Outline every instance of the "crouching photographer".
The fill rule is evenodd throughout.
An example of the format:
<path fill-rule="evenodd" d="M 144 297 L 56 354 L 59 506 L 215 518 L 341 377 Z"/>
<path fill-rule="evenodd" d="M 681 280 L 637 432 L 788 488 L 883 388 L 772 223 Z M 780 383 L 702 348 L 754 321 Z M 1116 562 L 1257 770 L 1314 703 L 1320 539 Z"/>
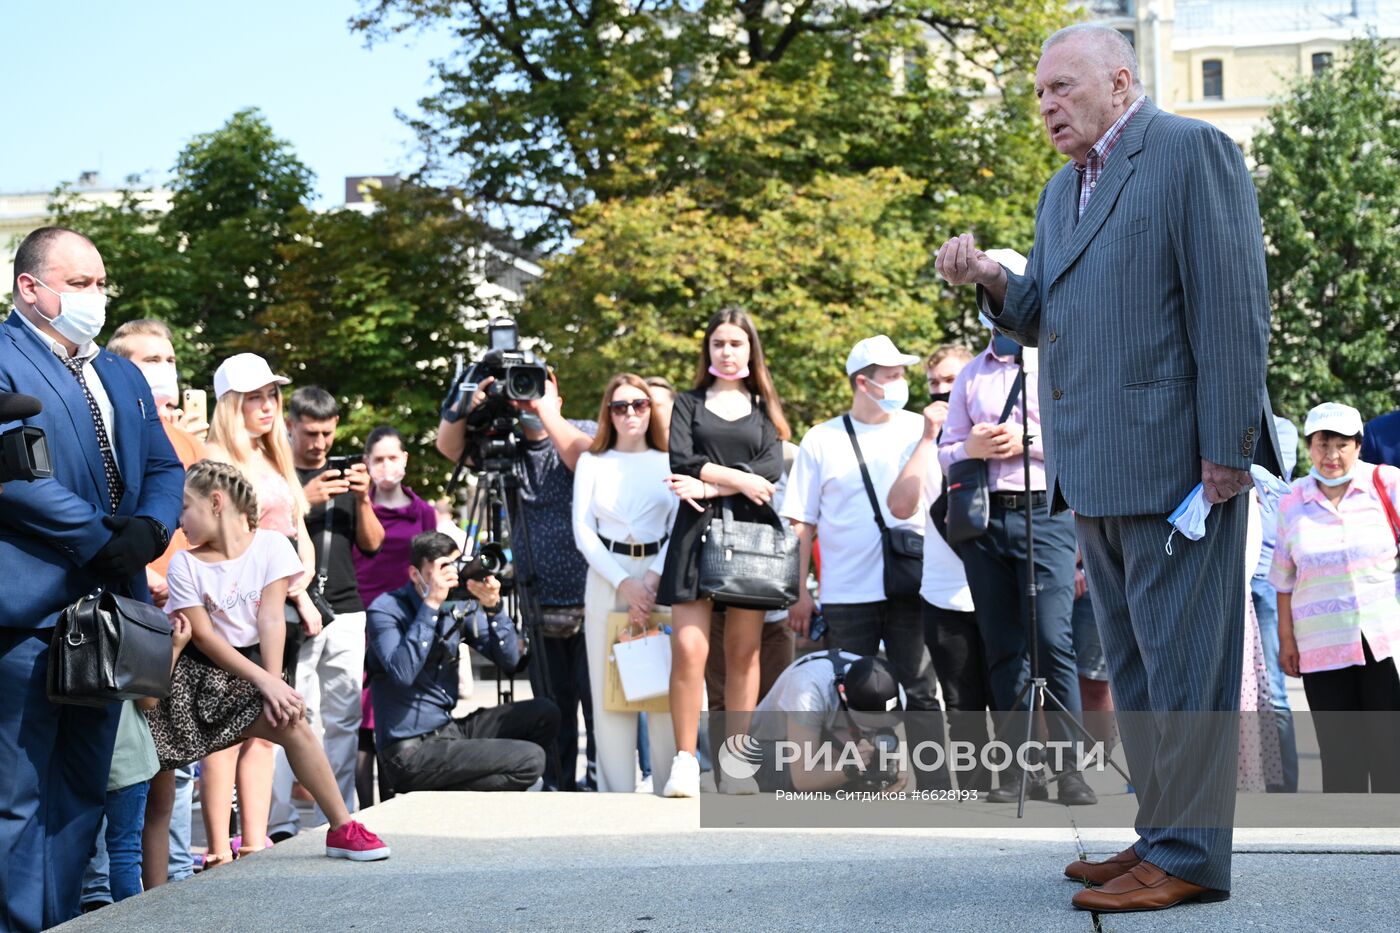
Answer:
<path fill-rule="evenodd" d="M 906 743 L 905 726 L 900 720 L 900 688 L 894 669 L 885 659 L 835 650 L 806 655 L 787 667 L 757 707 L 751 721 L 752 742 L 747 751 L 749 768 L 757 768 L 756 780 L 763 791 L 899 791 L 909 787 L 908 756 L 899 752 Z M 727 771 L 734 767 L 733 758 L 745 758 L 744 747 L 731 748 L 732 738 L 720 752 L 720 767 Z"/>
<path fill-rule="evenodd" d="M 514 669 L 521 659 L 519 636 L 502 606 L 499 582 L 493 577 L 466 580 L 467 599 L 457 599 L 459 547 L 440 532 L 425 532 L 411 540 L 410 584 L 380 596 L 368 609 L 368 665 L 375 716 L 375 739 L 381 762 L 394 791 L 437 790 L 491 791 L 527 789 L 543 774 L 547 747 L 554 741 L 559 725 L 558 709 L 550 700 L 536 699 L 477 710 L 462 719 L 451 718 L 458 699 L 458 671 L 462 645 L 470 646 L 503 668 Z"/>

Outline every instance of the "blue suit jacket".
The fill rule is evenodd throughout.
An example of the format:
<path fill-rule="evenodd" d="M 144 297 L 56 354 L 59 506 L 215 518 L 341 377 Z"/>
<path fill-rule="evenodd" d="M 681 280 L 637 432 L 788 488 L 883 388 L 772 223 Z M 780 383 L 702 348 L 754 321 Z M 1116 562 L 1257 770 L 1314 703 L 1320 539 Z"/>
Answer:
<path fill-rule="evenodd" d="M 54 625 L 61 610 L 99 585 L 86 566 L 113 534 L 101 521 L 107 510 L 107 485 L 92 417 L 77 380 L 14 311 L 0 330 L 0 391 L 30 394 L 42 400 L 44 411 L 23 423 L 45 430 L 54 476 L 36 481 L 6 483 L 0 493 L 0 570 L 6 594 L 0 601 L 0 628 L 42 628 Z M 114 407 L 117 463 L 126 487 L 116 515 L 152 517 L 174 531 L 182 508 L 184 470 L 167 438 L 144 375 L 129 361 L 102 350 L 92 363 Z M 130 594 L 143 600 L 149 596 L 143 572 L 130 579 Z"/>
<path fill-rule="evenodd" d="M 1041 412 L 1049 488 L 1057 503 L 1092 517 L 1170 513 L 1201 479 L 1201 459 L 1244 470 L 1257 460 L 1277 473 L 1279 460 L 1265 384 L 1270 315 L 1263 244 L 1254 186 L 1237 145 L 1206 123 L 1163 113 L 1149 102 L 1129 122 L 1081 219 L 1077 217 L 1079 175 L 1069 162 L 1044 186 L 1037 209 L 1034 245 L 1023 277 L 1008 272 L 1007 295 L 995 325 L 1025 345 L 1039 347 Z"/>

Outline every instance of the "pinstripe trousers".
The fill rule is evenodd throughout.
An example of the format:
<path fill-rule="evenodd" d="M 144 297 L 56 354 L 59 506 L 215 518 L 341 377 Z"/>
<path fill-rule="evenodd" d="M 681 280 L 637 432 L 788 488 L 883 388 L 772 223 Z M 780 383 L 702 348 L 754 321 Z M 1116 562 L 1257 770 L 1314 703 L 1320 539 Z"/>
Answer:
<path fill-rule="evenodd" d="M 1123 744 L 1138 801 L 1136 850 L 1141 857 L 1172 875 L 1214 889 L 1229 890 L 1238 746 L 1236 715 L 1161 716 L 1165 712 L 1238 711 L 1242 671 L 1245 586 L 1244 555 L 1248 497 L 1241 495 L 1211 509 L 1203 539 L 1194 542 L 1176 534 L 1170 555 L 1164 551 L 1171 528 L 1163 516 L 1077 517 L 1077 530 L 1103 642 L 1113 696 L 1123 730 Z"/>

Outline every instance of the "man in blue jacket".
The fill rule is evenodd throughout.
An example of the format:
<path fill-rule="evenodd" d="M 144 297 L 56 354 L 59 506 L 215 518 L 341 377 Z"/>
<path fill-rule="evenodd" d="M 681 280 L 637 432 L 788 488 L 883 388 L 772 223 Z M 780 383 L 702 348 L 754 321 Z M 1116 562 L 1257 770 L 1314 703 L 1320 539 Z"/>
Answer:
<path fill-rule="evenodd" d="M 50 703 L 45 689 L 50 637 L 61 610 L 100 586 L 148 600 L 144 566 L 163 552 L 181 511 L 184 470 L 167 439 L 145 378 L 131 362 L 99 349 L 94 341 L 105 322 L 106 272 L 100 253 L 87 237 L 67 229 L 46 226 L 26 236 L 15 255 L 14 310 L 0 329 L 0 390 L 38 397 L 44 410 L 24 423 L 45 430 L 53 469 L 52 477 L 6 484 L 0 508 L 0 570 L 7 584 L 0 604 L 0 761 L 6 762 L 6 779 L 0 783 L 0 929 L 37 931 L 77 916 L 83 869 L 91 851 L 102 811 L 120 704 L 94 708 Z"/>
<path fill-rule="evenodd" d="M 507 670 L 518 668 L 522 650 L 515 627 L 505 611 L 496 578 L 465 582 L 472 599 L 454 602 L 448 596 L 458 583 L 458 547 L 445 533 L 425 532 L 411 540 L 410 584 L 376 598 L 367 613 L 368 666 L 375 719 L 375 740 L 381 761 L 394 791 L 433 790 L 526 790 L 540 778 L 559 725 L 559 710 L 551 700 L 541 698 L 480 709 L 461 719 L 451 717 L 458 700 L 459 656 L 465 643 Z"/>

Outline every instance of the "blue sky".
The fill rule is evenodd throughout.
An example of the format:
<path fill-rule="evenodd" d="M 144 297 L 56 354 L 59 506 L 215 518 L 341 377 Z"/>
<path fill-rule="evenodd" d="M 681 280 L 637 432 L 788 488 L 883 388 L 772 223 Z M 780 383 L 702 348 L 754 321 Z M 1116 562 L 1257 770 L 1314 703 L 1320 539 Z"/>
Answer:
<path fill-rule="evenodd" d="M 109 186 L 136 172 L 156 184 L 165 179 L 180 149 L 194 135 L 218 128 L 237 109 L 256 106 L 316 175 L 317 206 L 342 204 L 344 175 L 389 174 L 418 167 L 414 138 L 393 111 L 417 112 L 417 101 L 433 89 L 432 61 L 452 48 L 446 35 L 411 33 L 365 48 L 363 36 L 350 33 L 346 21 L 359 11 L 359 0 L 233 0 L 0 0 L 0 32 L 6 39 L 0 59 L 0 121 L 7 133 L 0 150 L 0 192 L 46 191 L 86 170 L 97 170 Z"/>

